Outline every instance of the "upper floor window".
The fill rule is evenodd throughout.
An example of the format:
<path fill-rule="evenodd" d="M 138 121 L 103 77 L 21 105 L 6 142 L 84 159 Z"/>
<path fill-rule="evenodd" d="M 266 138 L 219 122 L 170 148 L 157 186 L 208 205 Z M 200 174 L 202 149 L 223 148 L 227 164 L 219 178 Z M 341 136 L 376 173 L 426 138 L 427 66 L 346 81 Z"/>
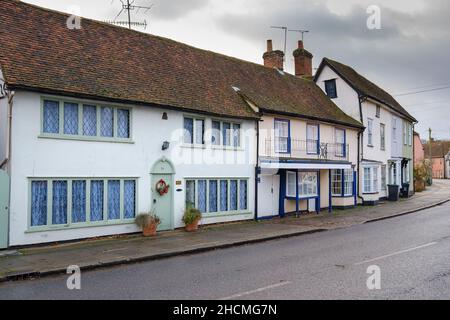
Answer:
<path fill-rule="evenodd" d="M 205 128 L 204 123 L 205 123 L 204 119 L 197 119 L 188 117 L 184 117 L 184 142 L 185 144 L 189 144 L 204 145 L 204 136 Z"/>
<path fill-rule="evenodd" d="M 232 147 L 237 148 L 241 146 L 241 124 L 222 121 L 218 121 L 212 120 L 212 137 L 211 139 L 212 145 L 219 146 Z"/>
<path fill-rule="evenodd" d="M 289 153 L 290 151 L 290 124 L 289 120 L 283 120 L 275 119 L 274 125 L 275 129 L 274 132 L 275 140 L 274 142 L 275 152 L 280 153 Z"/>
<path fill-rule="evenodd" d="M 413 127 L 412 125 L 408 123 L 408 145 L 411 146 L 412 146 L 413 134 Z"/>
<path fill-rule="evenodd" d="M 380 118 L 381 114 L 381 107 L 380 105 L 376 105 L 376 117 L 379 118 Z"/>
<path fill-rule="evenodd" d="M 91 104 L 84 104 L 53 99 L 43 99 L 42 122 L 42 133 L 46 135 L 68 137 L 74 137 L 88 139 L 92 138 L 125 140 L 130 139 L 131 133 L 131 113 L 130 109 L 126 108 L 107 106 L 102 106 Z"/>
<path fill-rule="evenodd" d="M 319 125 L 308 124 L 307 127 L 307 153 L 310 154 L 318 154 L 319 152 Z"/>
<path fill-rule="evenodd" d="M 383 152 L 385 149 L 385 124 L 380 124 L 380 148 Z"/>
<path fill-rule="evenodd" d="M 373 119 L 368 118 L 367 132 L 368 134 L 368 146 L 373 146 Z"/>
<path fill-rule="evenodd" d="M 327 96 L 332 99 L 337 98 L 337 94 L 336 79 L 333 79 L 325 81 L 325 88 Z"/>
<path fill-rule="evenodd" d="M 346 139 L 346 133 L 344 129 L 340 129 L 336 128 L 335 131 L 336 154 L 336 156 L 340 157 L 344 157 L 346 152 L 346 145 L 345 147 Z"/>
<path fill-rule="evenodd" d="M 397 119 L 395 118 L 393 118 L 393 122 L 392 133 L 393 134 L 392 137 L 393 142 L 397 142 Z"/>

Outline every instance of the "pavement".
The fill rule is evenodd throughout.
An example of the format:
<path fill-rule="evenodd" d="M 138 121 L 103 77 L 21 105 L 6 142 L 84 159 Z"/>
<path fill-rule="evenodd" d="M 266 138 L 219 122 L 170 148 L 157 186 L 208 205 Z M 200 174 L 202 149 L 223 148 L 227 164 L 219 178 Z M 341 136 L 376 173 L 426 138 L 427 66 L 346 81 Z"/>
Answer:
<path fill-rule="evenodd" d="M 69 275 L 57 275 L 26 281 L 8 281 L 0 284 L 0 300 L 12 299 L 25 300 L 30 299 L 107 300 L 111 299 L 130 300 L 189 300 L 193 301 L 210 300 L 295 300 L 360 299 L 373 300 L 400 299 L 404 300 L 421 299 L 450 300 L 450 202 L 430 209 L 390 219 L 317 233 L 240 246 L 194 254 L 82 272 L 79 279 L 80 290 L 68 290 Z M 381 285 L 376 288 L 368 287 L 367 283 Z M 213 314 L 218 311 L 215 307 L 208 311 Z M 217 304 L 230 304 L 226 301 Z"/>
<path fill-rule="evenodd" d="M 139 235 L 134 235 L 94 240 L 89 240 L 72 243 L 50 245 L 26 248 L 10 251 L 0 252 L 0 282 L 11 280 L 31 279 L 52 275 L 66 273 L 67 267 L 71 265 L 77 265 L 83 270 L 89 270 L 137 262 L 150 261 L 182 255 L 186 255 L 249 244 L 343 228 L 396 217 L 438 206 L 450 201 L 450 181 L 438 180 L 424 192 L 418 193 L 411 198 L 392 203 L 386 202 L 373 207 L 359 207 L 343 211 L 336 210 L 331 214 L 324 212 L 318 215 L 314 214 L 256 222 L 244 222 L 203 227 L 197 233 L 187 233 L 181 230 L 162 233 L 153 238 L 144 238 Z"/>

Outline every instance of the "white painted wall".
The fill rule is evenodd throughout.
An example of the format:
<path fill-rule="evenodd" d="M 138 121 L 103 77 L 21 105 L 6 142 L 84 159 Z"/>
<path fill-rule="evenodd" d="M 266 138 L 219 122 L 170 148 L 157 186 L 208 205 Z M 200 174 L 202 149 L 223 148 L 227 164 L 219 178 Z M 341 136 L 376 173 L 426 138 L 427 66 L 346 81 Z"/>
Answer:
<path fill-rule="evenodd" d="M 208 132 L 205 136 L 208 147 L 197 149 L 182 147 L 183 112 L 169 111 L 150 107 L 134 106 L 132 110 L 132 144 L 62 140 L 39 138 L 40 130 L 40 95 L 35 93 L 17 92 L 14 100 L 12 138 L 13 152 L 12 157 L 10 223 L 10 246 L 76 239 L 134 232 L 139 231 L 135 224 L 31 233 L 27 233 L 28 205 L 28 179 L 35 177 L 112 177 L 138 177 L 138 212 L 149 211 L 151 206 L 151 180 L 150 171 L 154 163 L 163 156 L 174 162 L 176 173 L 175 180 L 182 180 L 187 177 L 236 177 L 249 178 L 248 192 L 250 212 L 254 212 L 254 170 L 256 158 L 255 121 L 241 121 L 243 148 L 238 151 L 234 150 L 212 149 L 209 145 Z M 181 221 L 185 203 L 184 185 L 183 192 L 174 192 L 174 220 L 176 228 L 184 226 Z M 202 223 L 206 224 L 247 219 L 252 219 L 254 215 L 244 215 L 203 219 Z M 171 140 L 171 148 L 165 152 L 161 150 L 162 142 Z M 211 119 L 206 116 L 206 129 L 211 128 Z M 162 112 L 167 112 L 169 120 L 162 121 Z"/>

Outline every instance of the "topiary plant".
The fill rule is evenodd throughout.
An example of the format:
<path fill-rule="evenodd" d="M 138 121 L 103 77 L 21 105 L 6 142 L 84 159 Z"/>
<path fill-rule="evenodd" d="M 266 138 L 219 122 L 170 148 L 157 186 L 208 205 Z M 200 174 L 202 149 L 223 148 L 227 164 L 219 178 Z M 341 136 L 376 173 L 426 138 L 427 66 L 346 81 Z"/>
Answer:
<path fill-rule="evenodd" d="M 140 228 L 144 229 L 151 225 L 157 225 L 161 224 L 161 222 L 160 218 L 156 215 L 152 213 L 141 213 L 135 218 L 135 222 Z"/>

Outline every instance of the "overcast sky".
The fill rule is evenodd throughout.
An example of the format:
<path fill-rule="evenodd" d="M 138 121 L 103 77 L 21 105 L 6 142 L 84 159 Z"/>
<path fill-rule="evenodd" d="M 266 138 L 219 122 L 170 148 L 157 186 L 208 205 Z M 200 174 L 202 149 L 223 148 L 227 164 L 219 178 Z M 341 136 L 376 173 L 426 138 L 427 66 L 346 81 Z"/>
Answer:
<path fill-rule="evenodd" d="M 292 29 L 307 29 L 311 31 L 305 38 L 306 48 L 314 54 L 314 68 L 318 66 L 323 57 L 333 58 L 351 66 L 392 94 L 397 94 L 428 90 L 434 91 L 396 97 L 403 106 L 420 121 L 416 129 L 424 139 L 430 126 L 433 130 L 433 137 L 450 139 L 450 88 L 433 90 L 450 86 L 450 0 L 380 0 L 376 1 L 352 0 L 135 0 L 136 5 L 153 5 L 153 9 L 145 14 L 143 10 L 132 15 L 136 21 L 148 20 L 149 25 L 146 32 L 166 37 L 198 47 L 233 56 L 246 60 L 261 63 L 267 39 L 273 39 L 275 49 L 283 49 L 284 37 L 281 31 L 269 28 L 273 25 L 287 26 Z M 82 16 L 101 20 L 114 19 L 123 4 L 118 0 L 25 0 L 38 5 L 67 12 L 74 6 L 79 6 Z M 368 30 L 366 23 L 368 16 L 366 10 L 369 5 L 378 5 L 381 10 L 381 30 Z M 300 35 L 291 32 L 288 37 L 287 62 L 286 71 L 293 73 L 293 59 L 292 54 Z M 119 20 L 127 18 L 122 14 Z"/>

